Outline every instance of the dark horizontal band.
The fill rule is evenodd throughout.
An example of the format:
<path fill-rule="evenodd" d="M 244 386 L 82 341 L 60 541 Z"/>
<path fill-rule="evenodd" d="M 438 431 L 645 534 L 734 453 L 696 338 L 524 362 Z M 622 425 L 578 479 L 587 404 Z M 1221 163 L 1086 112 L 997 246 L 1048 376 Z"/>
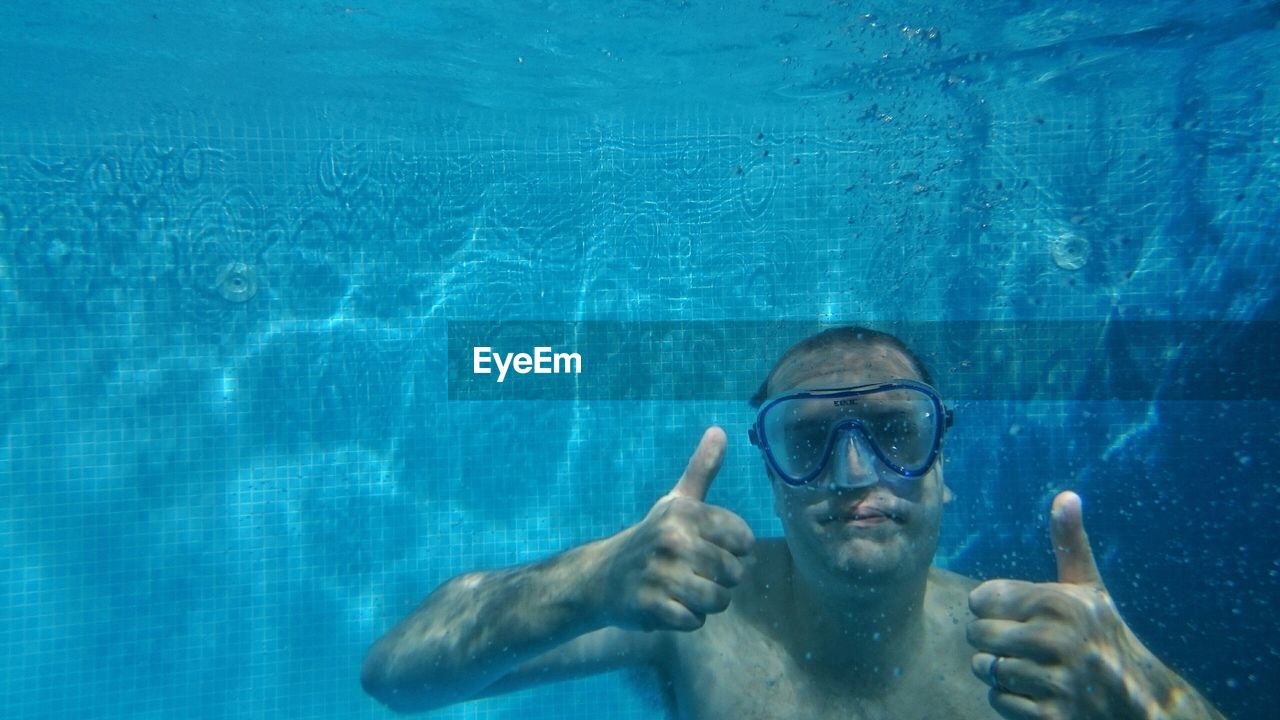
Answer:
<path fill-rule="evenodd" d="M 968 400 L 1123 401 L 1239 401 L 1280 399 L 1280 321 L 1183 321 L 1113 320 L 1109 321 L 917 321 L 867 324 L 898 336 L 926 362 L 935 386 L 947 403 Z M 448 397 L 452 400 L 749 400 L 785 349 L 801 339 L 842 323 L 795 321 L 682 321 L 660 322 L 598 321 L 449 321 L 448 326 Z M 489 373 L 477 373 L 477 348 L 486 348 L 482 364 Z M 505 358 L 506 377 L 497 381 Z"/>

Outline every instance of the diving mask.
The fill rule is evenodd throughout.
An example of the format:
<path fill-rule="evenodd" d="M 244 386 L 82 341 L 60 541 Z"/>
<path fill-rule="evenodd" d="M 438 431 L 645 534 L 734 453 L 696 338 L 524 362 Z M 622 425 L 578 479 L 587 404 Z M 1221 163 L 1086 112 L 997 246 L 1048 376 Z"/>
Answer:
<path fill-rule="evenodd" d="M 762 450 L 771 468 L 790 486 L 803 486 L 817 478 L 828 465 L 835 449 L 847 451 L 850 441 L 869 448 L 883 464 L 904 478 L 920 477 L 930 470 L 939 454 L 944 433 L 953 421 L 951 410 L 944 408 L 937 392 L 927 384 L 913 380 L 899 379 L 851 388 L 799 390 L 765 400 L 749 433 L 751 443 Z"/>

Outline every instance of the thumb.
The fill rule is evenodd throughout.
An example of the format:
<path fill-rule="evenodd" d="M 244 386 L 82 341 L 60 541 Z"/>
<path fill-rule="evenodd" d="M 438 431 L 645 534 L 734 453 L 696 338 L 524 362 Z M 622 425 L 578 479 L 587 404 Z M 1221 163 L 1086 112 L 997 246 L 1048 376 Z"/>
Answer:
<path fill-rule="evenodd" d="M 1057 562 L 1059 583 L 1103 585 L 1083 524 L 1081 499 L 1075 492 L 1067 491 L 1057 495 L 1052 503 L 1050 525 L 1051 538 Z"/>
<path fill-rule="evenodd" d="M 704 500 L 712 481 L 720 469 L 724 457 L 727 440 L 724 431 L 716 426 L 711 426 L 704 433 L 698 446 L 691 457 L 681 477 L 669 495 L 686 497 L 700 501 Z"/>

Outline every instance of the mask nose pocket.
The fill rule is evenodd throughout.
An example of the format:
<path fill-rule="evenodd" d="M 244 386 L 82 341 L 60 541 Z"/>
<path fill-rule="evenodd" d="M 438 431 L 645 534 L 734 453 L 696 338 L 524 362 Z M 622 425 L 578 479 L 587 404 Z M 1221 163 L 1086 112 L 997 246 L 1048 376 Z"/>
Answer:
<path fill-rule="evenodd" d="M 830 483 L 832 487 L 852 489 L 871 486 L 880 481 L 877 465 L 877 457 L 860 427 L 854 423 L 846 423 L 837 429 L 832 449 Z"/>

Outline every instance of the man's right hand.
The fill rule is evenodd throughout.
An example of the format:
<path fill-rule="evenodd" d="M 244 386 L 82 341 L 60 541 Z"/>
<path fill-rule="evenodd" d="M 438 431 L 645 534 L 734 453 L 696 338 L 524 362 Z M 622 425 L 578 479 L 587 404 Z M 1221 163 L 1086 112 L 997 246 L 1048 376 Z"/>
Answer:
<path fill-rule="evenodd" d="M 706 615 L 723 611 L 730 605 L 730 590 L 744 578 L 743 559 L 749 555 L 755 540 L 752 532 L 741 516 L 704 502 L 709 486 L 719 470 L 725 453 L 726 437 L 723 429 L 713 426 L 707 429 L 675 487 L 655 503 L 641 522 L 604 541 L 603 567 L 598 595 L 606 624 L 628 629 L 694 631 L 703 625 Z"/>

